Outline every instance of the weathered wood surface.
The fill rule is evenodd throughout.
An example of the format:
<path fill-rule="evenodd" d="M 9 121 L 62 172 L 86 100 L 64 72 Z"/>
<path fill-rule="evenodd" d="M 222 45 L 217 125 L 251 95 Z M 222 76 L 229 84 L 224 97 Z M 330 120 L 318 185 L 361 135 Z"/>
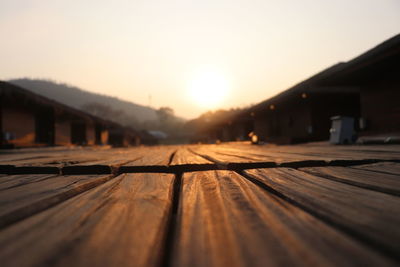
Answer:
<path fill-rule="evenodd" d="M 0 192 L 3 191 L 25 185 L 37 182 L 48 179 L 54 177 L 56 177 L 56 175 L 40 175 L 30 174 L 28 175 L 12 175 L 1 177 L 0 182 Z"/>
<path fill-rule="evenodd" d="M 378 174 L 381 173 L 385 174 L 400 175 L 400 163 L 386 162 L 382 163 L 380 163 L 364 165 L 361 165 L 353 167 L 354 169 L 358 169 L 371 171 Z"/>
<path fill-rule="evenodd" d="M 330 222 L 355 236 L 365 240 L 365 241 L 394 255 L 400 255 L 400 227 L 400 198 L 382 193 L 338 182 L 325 179 L 296 170 L 280 168 L 278 169 L 261 169 L 244 171 L 249 175 L 273 189 L 282 194 L 287 198 L 301 206 L 305 209 L 329 223 Z"/>
<path fill-rule="evenodd" d="M 0 261 L 3 266 L 247 266 L 398 266 L 400 262 L 400 182 L 400 146 L 328 146 L 322 143 L 293 146 L 259 146 L 239 144 L 168 146 L 122 148 L 28 149 L 18 153 L 0 153 L 0 166 L 9 165 L 33 172 L 32 174 L 0 175 Z M 54 166 L 60 170 L 60 174 L 34 174 L 35 168 Z M 327 162 L 337 162 L 337 167 L 328 166 Z M 77 175 L 63 175 L 69 171 Z"/>
<path fill-rule="evenodd" d="M 23 219 L 52 206 L 57 204 L 78 194 L 101 184 L 111 179 L 111 175 L 76 176 L 61 176 L 39 175 L 16 175 L 10 177 L 12 180 L 2 185 L 0 193 L 0 228 Z"/>
<path fill-rule="evenodd" d="M 244 152 L 249 154 L 253 154 L 261 156 L 266 156 L 273 155 L 278 157 L 281 157 L 284 161 L 286 157 L 290 159 L 310 160 L 314 159 L 331 160 L 336 160 L 340 159 L 345 160 L 364 159 L 368 158 L 373 159 L 398 159 L 400 156 L 400 145 L 386 146 L 362 146 L 358 145 L 344 146 L 331 146 L 324 144 L 295 145 L 293 146 L 280 146 L 270 145 L 252 146 L 250 149 L 248 144 L 238 143 L 239 144 L 223 145 L 219 145 L 211 146 L 211 149 L 217 147 L 221 147 L 218 151 L 226 150 L 227 151 L 238 152 L 240 156 Z"/>
<path fill-rule="evenodd" d="M 166 237 L 166 228 L 170 212 L 173 183 L 173 174 L 123 174 L 91 190 L 66 201 L 59 205 L 29 218 L 2 231 L 0 235 L 0 257 L 3 266 L 160 266 L 163 257 L 164 241 Z"/>
<path fill-rule="evenodd" d="M 316 176 L 352 185 L 393 195 L 400 196 L 400 179 L 399 175 L 381 172 L 370 171 L 369 169 L 358 168 L 340 167 L 315 167 L 313 168 L 300 168 L 299 170 L 312 174 Z"/>
<path fill-rule="evenodd" d="M 147 168 L 140 168 L 143 166 L 168 166 L 177 148 L 173 146 L 160 146 L 149 148 L 142 147 L 128 148 L 106 149 L 101 148 L 97 149 L 81 148 L 72 149 L 50 152 L 37 152 L 38 149 L 26 152 L 20 158 L 12 159 L 6 159 L 0 155 L 0 173 L 13 174 L 64 174 L 68 175 L 75 174 L 109 174 L 115 172 L 122 166 L 127 170 L 135 172 Z"/>
<path fill-rule="evenodd" d="M 391 264 L 382 257 L 370 249 L 361 245 L 347 236 L 280 198 L 272 195 L 235 173 L 225 171 L 184 174 L 182 182 L 183 186 L 180 206 L 178 214 L 177 233 L 174 246 L 171 266 L 323 266 L 374 265 Z"/>
<path fill-rule="evenodd" d="M 144 148 L 143 147 L 141 156 L 139 159 L 127 164 L 124 164 L 124 166 L 147 166 L 158 165 L 165 166 L 170 165 L 172 159 L 175 152 L 177 151 L 178 147 L 176 146 L 155 146 L 157 147 L 148 148 Z"/>
<path fill-rule="evenodd" d="M 56 147 L 52 148 L 38 148 L 0 151 L 0 164 L 16 164 L 20 165 L 43 162 L 56 163 L 63 160 L 72 160 L 73 162 L 78 161 L 79 158 L 84 158 L 91 154 L 94 155 L 105 152 L 109 152 L 110 148 L 96 147 L 95 148 L 89 147 Z"/>
<path fill-rule="evenodd" d="M 16 155 L 12 154 L 7 157 L 3 154 L 0 154 L 0 165 L 13 165 L 18 167 L 23 166 L 54 166 L 59 167 L 75 165 L 82 165 L 105 164 L 113 160 L 119 162 L 132 161 L 142 156 L 142 154 L 147 150 L 139 148 L 127 149 L 122 148 L 114 149 L 103 149 L 77 148 L 72 149 L 51 152 L 51 151 L 42 152 L 38 149 L 34 150 L 30 150 L 20 155 Z"/>
<path fill-rule="evenodd" d="M 213 162 L 191 152 L 188 148 L 182 147 L 181 147 L 175 153 L 171 163 L 172 165 L 185 164 L 208 164 L 213 163 Z"/>
<path fill-rule="evenodd" d="M 193 146 L 189 147 L 192 152 L 214 161 L 222 163 L 228 163 L 265 162 L 286 163 L 302 161 L 323 161 L 327 162 L 338 161 L 348 161 L 373 159 L 376 160 L 398 160 L 400 157 L 400 145 L 398 150 L 388 149 L 385 151 L 383 147 L 378 150 L 363 150 L 358 146 L 353 146 L 344 148 L 340 147 L 324 146 L 280 146 L 266 145 L 258 146 L 239 143 L 239 144 L 224 145 Z"/>

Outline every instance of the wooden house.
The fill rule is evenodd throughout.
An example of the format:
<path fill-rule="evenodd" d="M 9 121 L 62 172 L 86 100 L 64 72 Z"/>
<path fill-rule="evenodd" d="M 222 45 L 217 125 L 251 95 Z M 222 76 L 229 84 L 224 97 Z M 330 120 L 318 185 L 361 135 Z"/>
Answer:
<path fill-rule="evenodd" d="M 1 147 L 29 147 L 33 146 L 72 145 L 91 145 L 114 144 L 130 145 L 140 143 L 140 139 L 136 133 L 131 129 L 125 128 L 117 124 L 94 116 L 38 95 L 20 87 L 11 84 L 6 82 L 0 82 L 0 115 Z M 115 141 L 115 137 L 109 134 L 109 131 L 118 132 L 123 132 L 121 139 L 123 141 Z"/>
<path fill-rule="evenodd" d="M 86 145 L 103 144 L 98 138 L 98 134 L 96 134 L 95 121 L 87 114 L 80 114 L 80 112 L 72 112 L 63 108 L 57 107 L 55 114 L 55 145 L 68 145 L 72 144 L 79 145 Z"/>
<path fill-rule="evenodd" d="M 232 123 L 236 124 L 244 120 L 253 120 L 253 127 L 242 125 L 242 130 L 236 130 L 236 136 L 244 136 L 240 132 L 246 132 L 251 128 L 261 141 L 285 144 L 325 140 L 329 139 L 329 130 L 331 126 L 331 116 L 347 116 L 355 118 L 357 122 L 356 129 L 359 136 L 371 135 L 400 136 L 400 36 L 399 34 L 348 62 L 337 64 L 317 74 L 285 91 L 246 110 L 234 119 Z"/>
<path fill-rule="evenodd" d="M 113 146 L 116 147 L 120 147 L 137 146 L 141 144 L 141 139 L 140 134 L 131 128 L 127 127 L 121 127 L 118 125 L 114 125 L 109 128 L 109 136 L 108 143 Z"/>
<path fill-rule="evenodd" d="M 360 111 L 359 136 L 384 136 L 388 137 L 395 136 L 400 136 L 400 34 L 393 37 L 346 63 L 341 70 L 324 80 L 323 84 L 335 86 L 350 86 L 359 88 L 360 94 Z"/>
<path fill-rule="evenodd" d="M 355 117 L 359 116 L 359 92 L 357 87 L 341 87 L 321 86 L 319 82 L 321 78 L 337 70 L 342 64 L 338 64 L 318 74 L 282 93 L 255 106 L 248 111 L 254 118 L 254 133 L 258 136 L 260 141 L 264 141 L 276 143 L 296 143 L 325 140 L 329 139 L 329 131 L 331 122 L 330 118 L 337 115 Z"/>
<path fill-rule="evenodd" d="M 253 127 L 247 125 L 247 133 L 251 128 L 260 141 L 279 143 L 296 143 L 312 141 L 326 140 L 329 136 L 330 118 L 337 115 L 355 116 L 359 116 L 359 90 L 357 87 L 345 86 L 323 86 L 319 83 L 323 78 L 330 75 L 343 67 L 343 63 L 339 63 L 317 74 L 274 97 L 260 103 L 246 110 L 237 120 L 248 121 L 253 120 Z"/>
<path fill-rule="evenodd" d="M 0 124 L 2 136 L 1 143 L 4 146 L 14 147 L 12 146 L 20 147 L 38 145 L 54 145 L 54 140 L 55 129 L 54 120 L 54 110 L 51 105 L 47 105 L 45 100 L 20 88 L 4 82 L 0 82 Z"/>

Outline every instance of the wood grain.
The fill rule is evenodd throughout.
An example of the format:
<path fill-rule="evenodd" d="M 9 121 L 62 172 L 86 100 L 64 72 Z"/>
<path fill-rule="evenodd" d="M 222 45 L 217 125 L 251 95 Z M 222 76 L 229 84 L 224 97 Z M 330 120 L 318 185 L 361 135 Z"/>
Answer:
<path fill-rule="evenodd" d="M 71 176 L 25 175 L 17 175 L 13 178 L 22 181 L 22 184 L 1 191 L 0 196 L 0 228 L 2 228 L 44 210 L 107 181 L 113 178 L 111 175 L 80 176 Z"/>
<path fill-rule="evenodd" d="M 361 146 L 357 145 L 347 146 L 333 146 L 326 143 L 318 144 L 319 143 L 314 143 L 303 145 L 280 146 L 272 145 L 253 145 L 241 143 L 233 143 L 227 144 L 210 146 L 209 149 L 235 155 L 240 155 L 243 153 L 257 157 L 266 157 L 267 159 L 271 156 L 277 158 L 276 162 L 286 162 L 289 160 L 323 160 L 327 161 L 338 160 L 356 160 L 369 159 L 392 160 L 400 159 L 400 146 L 393 145 L 389 146 Z"/>
<path fill-rule="evenodd" d="M 171 266 L 345 266 L 368 265 L 391 265 L 392 263 L 364 246 L 325 224 L 298 208 L 268 193 L 242 177 L 235 173 L 225 171 L 184 174 L 181 200 L 178 215 L 177 232 Z"/>
<path fill-rule="evenodd" d="M 139 159 L 124 165 L 122 166 L 144 166 L 159 165 L 163 165 L 165 166 L 169 165 L 174 153 L 175 153 L 178 148 L 177 146 L 158 146 L 154 147 L 150 147 L 143 149 L 143 153 L 142 153 L 140 158 Z"/>
<path fill-rule="evenodd" d="M 268 169 L 248 170 L 245 173 L 258 180 L 282 194 L 287 198 L 299 204 L 302 208 L 328 222 L 339 227 L 350 234 L 375 248 L 395 257 L 400 254 L 400 230 L 398 226 L 400 223 L 400 198 L 382 193 L 369 190 L 322 178 L 292 169 L 278 168 L 280 169 Z"/>
<path fill-rule="evenodd" d="M 399 175 L 390 174 L 381 172 L 379 173 L 365 169 L 358 168 L 340 167 L 318 167 L 314 168 L 301 168 L 300 170 L 314 175 L 316 176 L 325 178 L 368 189 L 377 191 L 398 196 L 400 196 L 400 182 Z"/>
<path fill-rule="evenodd" d="M 400 174 L 400 163 L 386 162 L 382 163 L 381 163 L 362 165 L 353 167 L 354 169 L 358 169 L 367 170 L 375 172 L 379 174 L 380 173 L 387 174 L 391 174 L 399 176 Z"/>
<path fill-rule="evenodd" d="M 28 174 L 24 175 L 0 175 L 0 261 L 3 266 L 228 266 L 398 266 L 400 261 L 400 179 L 400 146 L 330 146 L 325 143 L 317 143 L 291 146 L 255 145 L 241 142 L 215 145 L 162 146 L 109 149 L 103 147 L 23 149 L 18 154 L 14 151 L 0 151 L 0 163 L 6 171 L 9 165 L 23 169 L 51 166 L 58 170 L 78 171 L 79 175 Z M 108 169 L 95 175 L 88 175 L 84 172 L 96 171 L 100 166 Z M 360 165 L 363 159 L 376 159 L 379 163 Z M 328 162 L 342 162 L 342 167 L 326 167 Z M 357 165 L 349 167 L 346 163 L 357 160 Z M 238 172 L 220 171 L 227 168 Z"/>
<path fill-rule="evenodd" d="M 173 175 L 167 174 L 124 174 L 93 189 L 68 200 L 63 203 L 29 218 L 4 230 L 0 236 L 0 246 L 4 249 L 0 250 L 0 260 L 4 266 L 159 266 L 161 261 L 166 230 L 171 204 Z"/>
<path fill-rule="evenodd" d="M 190 150 L 186 147 L 180 147 L 176 152 L 172 160 L 171 165 L 180 164 L 205 164 L 212 163 L 212 162 L 204 158 L 189 151 Z"/>
<path fill-rule="evenodd" d="M 34 175 L 9 175 L 4 177 L 0 179 L 0 192 L 6 190 L 25 185 L 33 183 L 40 182 L 40 181 L 52 178 L 57 177 L 57 175 L 38 175 L 32 174 Z"/>

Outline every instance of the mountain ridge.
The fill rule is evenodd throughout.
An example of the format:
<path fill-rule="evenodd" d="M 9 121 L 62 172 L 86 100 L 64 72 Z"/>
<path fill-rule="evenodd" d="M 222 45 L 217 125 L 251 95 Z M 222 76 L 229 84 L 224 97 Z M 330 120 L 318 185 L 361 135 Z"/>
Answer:
<path fill-rule="evenodd" d="M 72 107 L 85 111 L 85 105 L 96 103 L 103 106 L 108 107 L 114 111 L 119 111 L 124 113 L 131 118 L 132 123 L 137 125 L 147 121 L 154 121 L 158 119 L 157 114 L 157 110 L 138 104 L 111 96 L 90 92 L 78 87 L 63 83 L 56 82 L 51 80 L 37 79 L 21 78 L 19 79 L 14 79 L 7 81 L 11 83 L 24 88 L 35 93 Z M 121 123 L 121 121 L 116 120 L 116 121 Z M 122 123 L 126 125 L 128 123 Z"/>

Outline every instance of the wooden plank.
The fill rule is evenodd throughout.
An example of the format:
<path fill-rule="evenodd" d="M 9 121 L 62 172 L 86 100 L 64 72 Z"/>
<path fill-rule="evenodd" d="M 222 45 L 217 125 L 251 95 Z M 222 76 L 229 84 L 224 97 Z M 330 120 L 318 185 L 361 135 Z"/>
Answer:
<path fill-rule="evenodd" d="M 49 154 L 61 153 L 63 151 L 69 151 L 68 149 L 64 148 L 61 150 L 56 150 L 52 149 L 50 150 L 47 148 L 35 148 L 33 149 L 16 149 L 4 150 L 0 150 L 0 164 L 3 164 L 3 162 L 13 161 L 20 160 L 36 158 L 41 158 L 48 157 Z"/>
<path fill-rule="evenodd" d="M 59 174 L 69 175 L 84 174 L 109 174 L 115 172 L 119 166 L 136 160 L 143 156 L 144 150 L 139 148 L 133 148 L 129 149 L 123 148 L 118 149 L 96 150 L 83 150 L 81 151 L 77 149 L 67 153 L 56 153 L 53 155 L 47 155 L 50 157 L 37 158 L 39 159 L 32 158 L 7 162 L 5 162 L 12 165 L 8 167 L 4 166 L 0 171 L 9 174 Z"/>
<path fill-rule="evenodd" d="M 293 149 L 287 150 L 283 147 L 279 147 L 279 149 L 275 146 L 260 146 L 250 145 L 237 147 L 233 146 L 224 146 L 223 149 L 225 154 L 236 155 L 246 155 L 257 160 L 270 160 L 279 163 L 289 162 L 293 161 L 316 160 L 320 160 L 329 161 L 335 159 L 350 159 L 345 155 L 341 155 L 339 158 L 337 155 L 333 156 L 327 153 L 323 154 L 316 153 L 312 153 L 306 150 L 296 151 L 298 149 Z"/>
<path fill-rule="evenodd" d="M 92 154 L 103 151 L 107 150 L 109 149 L 104 149 L 100 147 L 50 147 L 45 148 L 23 149 L 3 151 L 0 151 L 0 164 L 11 164 L 15 162 L 19 162 L 28 161 L 36 159 L 40 160 L 45 159 L 43 160 L 54 158 L 62 157 L 70 155 L 88 154 L 92 153 Z"/>
<path fill-rule="evenodd" d="M 81 150 L 92 151 L 96 151 L 105 150 L 111 148 L 108 146 L 83 146 L 85 147 L 79 146 L 54 146 L 50 147 L 36 147 L 28 148 L 8 149 L 4 149 L 0 150 L 0 160 L 4 158 L 7 158 L 11 156 L 9 155 L 15 155 L 19 156 L 33 154 L 51 153 L 55 153 L 73 151 Z"/>
<path fill-rule="evenodd" d="M 72 165 L 79 163 L 93 161 L 99 156 L 95 154 L 85 153 L 69 152 L 67 153 L 52 153 L 42 154 L 38 156 L 32 155 L 26 157 L 13 159 L 13 158 L 0 162 L 1 165 L 11 165 L 17 167 L 26 167 L 30 166 L 39 167 L 60 167 Z"/>
<path fill-rule="evenodd" d="M 384 162 L 382 163 L 370 164 L 355 166 L 351 168 L 358 169 L 367 170 L 372 171 L 378 173 L 377 176 L 380 173 L 387 174 L 400 175 L 400 163 L 388 162 Z"/>
<path fill-rule="evenodd" d="M 400 230 L 398 226 L 400 223 L 400 198 L 382 193 L 369 190 L 325 179 L 299 171 L 292 169 L 279 168 L 275 169 L 262 169 L 245 171 L 246 174 L 260 181 L 281 194 L 314 215 L 342 229 L 362 241 L 382 250 L 389 255 L 396 256 L 400 255 Z"/>
<path fill-rule="evenodd" d="M 268 161 L 275 162 L 276 158 L 266 156 L 262 157 L 255 155 L 251 154 L 247 154 L 244 150 L 236 151 L 234 153 L 224 152 L 222 148 L 217 147 L 210 145 L 203 146 L 195 146 L 188 148 L 191 152 L 210 160 L 211 161 L 219 163 L 246 163 L 253 162 Z"/>
<path fill-rule="evenodd" d="M 147 147 L 143 150 L 143 154 L 141 154 L 141 158 L 130 163 L 126 164 L 123 165 L 125 166 L 145 166 L 158 165 L 162 165 L 166 166 L 170 164 L 170 160 L 172 159 L 173 155 L 178 148 L 177 146 L 158 146 L 154 147 Z"/>
<path fill-rule="evenodd" d="M 327 146 L 325 150 L 321 148 L 317 151 L 312 150 L 308 147 L 295 146 L 287 146 L 283 147 L 277 146 L 258 146 L 241 144 L 237 145 L 233 144 L 224 144 L 222 145 L 216 145 L 194 146 L 190 148 L 193 152 L 219 164 L 230 165 L 246 165 L 246 168 L 254 168 L 254 163 L 262 163 L 267 166 L 256 166 L 259 167 L 272 167 L 267 165 L 267 163 L 279 164 L 282 167 L 293 167 L 298 168 L 302 167 L 333 166 L 347 166 L 360 164 L 364 162 L 380 160 L 394 160 L 392 155 L 385 155 L 377 157 L 373 155 L 365 156 L 364 153 L 356 154 L 346 151 L 336 151 L 334 146 Z M 289 150 L 292 147 L 293 149 Z"/>
<path fill-rule="evenodd" d="M 119 167 L 119 173 L 130 173 L 143 172 L 160 173 L 171 172 L 168 167 L 170 166 L 175 153 L 178 148 L 177 146 L 160 146 L 154 147 L 146 148 L 143 155 L 138 159 L 132 162 L 130 162 Z"/>
<path fill-rule="evenodd" d="M 183 186 L 177 218 L 176 235 L 170 266 L 324 266 L 391 265 L 390 261 L 333 228 L 328 226 L 302 210 L 267 192 L 235 173 L 227 171 L 212 172 L 184 173 L 182 182 Z"/>
<path fill-rule="evenodd" d="M 400 159 L 400 146 L 395 146 L 395 145 L 375 147 L 354 145 L 352 146 L 335 146 L 327 144 L 314 146 L 302 144 L 302 145 L 279 146 L 273 145 L 259 145 L 255 146 L 253 145 L 240 143 L 238 144 L 231 143 L 226 145 L 221 145 L 220 148 L 227 149 L 249 151 L 252 153 L 262 155 L 273 155 L 284 158 L 286 157 L 291 158 L 296 158 L 300 157 L 304 160 L 343 160 L 380 159 L 383 160 Z"/>
<path fill-rule="evenodd" d="M 293 167 L 316 166 L 324 166 L 328 163 L 319 158 L 305 157 L 295 156 L 283 154 L 277 154 L 272 152 L 268 152 L 264 155 L 259 155 L 252 152 L 248 152 L 250 148 L 246 150 L 232 150 L 232 151 L 214 148 L 202 147 L 192 151 L 197 153 L 203 157 L 209 159 L 226 168 L 236 170 L 236 169 L 251 168 L 268 168 L 280 166 L 281 167 Z"/>
<path fill-rule="evenodd" d="M 400 180 L 399 175 L 390 174 L 381 172 L 379 173 L 371 171 L 367 169 L 352 168 L 344 167 L 317 167 L 313 168 L 301 168 L 300 170 L 314 175 L 316 176 L 325 178 L 364 188 L 398 196 L 400 196 Z"/>
<path fill-rule="evenodd" d="M 213 145 L 209 146 L 205 146 L 199 147 L 194 151 L 204 156 L 208 156 L 220 162 L 229 163 L 235 162 L 236 163 L 268 162 L 274 162 L 278 164 L 305 161 L 330 161 L 338 159 L 346 160 L 353 159 L 350 157 L 343 156 L 339 157 L 334 157 L 324 154 L 325 155 L 306 153 L 305 151 L 297 153 L 293 152 L 288 152 L 276 151 L 275 147 L 249 145 L 245 146 L 243 145 L 239 146 L 231 145 Z"/>
<path fill-rule="evenodd" d="M 182 164 L 207 164 L 212 163 L 212 162 L 204 158 L 189 151 L 187 147 L 180 147 L 176 152 L 172 160 L 171 165 Z"/>
<path fill-rule="evenodd" d="M 56 175 L 48 174 L 34 174 L 32 175 L 10 175 L 0 178 L 0 192 L 13 188 L 20 186 L 26 185 L 31 183 L 35 183 L 40 181 L 56 177 Z"/>
<path fill-rule="evenodd" d="M 27 156 L 21 158 L 4 160 L 0 163 L 3 165 L 13 165 L 17 167 L 26 166 L 44 166 L 61 167 L 80 164 L 102 164 L 105 162 L 118 159 L 128 161 L 126 160 L 138 158 L 135 154 L 141 150 L 137 149 L 109 149 L 105 150 L 81 149 L 75 149 L 73 150 L 59 152 L 55 151 L 51 153 L 48 152 L 39 154 L 35 154 Z"/>
<path fill-rule="evenodd" d="M 12 177 L 18 181 L 24 181 L 15 186 L 2 191 L 0 195 L 0 228 L 2 228 L 48 208 L 87 190 L 105 182 L 113 177 L 109 175 L 65 176 L 33 175 L 16 175 Z"/>
<path fill-rule="evenodd" d="M 328 141 L 323 141 L 321 142 L 313 142 L 301 144 L 296 146 L 306 147 L 313 148 L 323 148 L 329 146 L 336 148 L 346 149 L 354 151 L 355 150 L 361 151 L 362 150 L 366 151 L 385 152 L 383 153 L 390 152 L 394 152 L 399 153 L 400 151 L 400 145 L 396 144 L 385 144 L 363 145 L 356 144 L 348 145 L 330 145 Z M 292 145 L 287 145 L 290 146 Z"/>
<path fill-rule="evenodd" d="M 99 159 L 106 159 L 112 155 L 119 155 L 122 153 L 127 153 L 127 149 L 121 148 L 110 149 L 110 148 L 105 149 L 97 147 L 72 147 L 72 148 L 60 150 L 50 150 L 45 148 L 37 149 L 26 152 L 22 151 L 21 153 L 13 152 L 12 153 L 0 154 L 0 165 L 13 165 L 18 167 L 21 166 L 65 166 L 94 161 L 99 161 Z"/>
<path fill-rule="evenodd" d="M 8 165 L 13 164 L 17 162 L 26 161 L 31 162 L 29 161 L 40 160 L 49 160 L 50 156 L 51 155 L 15 155 L 9 155 L 9 156 L 1 158 L 0 159 L 0 164 L 3 165 Z"/>
<path fill-rule="evenodd" d="M 66 175 L 83 174 L 105 174 L 116 173 L 119 167 L 133 162 L 141 159 L 146 154 L 145 150 L 136 148 L 135 149 L 117 150 L 110 150 L 98 155 L 96 160 L 87 161 L 68 166 L 62 167 L 62 174 Z"/>
<path fill-rule="evenodd" d="M 155 165 L 168 166 L 177 147 L 172 146 L 160 147 L 148 148 L 129 148 L 101 150 L 83 150 L 85 151 L 74 150 L 70 153 L 64 154 L 54 154 L 52 158 L 51 155 L 38 159 L 34 158 L 24 159 L 20 161 L 7 161 L 3 163 L 11 164 L 11 167 L 3 168 L 2 171 L 9 174 L 15 174 L 50 173 L 57 174 L 61 173 L 66 175 L 85 174 L 108 174 L 113 172 L 118 167 L 122 165 L 135 168 L 129 168 L 129 171 L 136 171 L 142 166 L 147 166 L 151 167 Z"/>
<path fill-rule="evenodd" d="M 399 155 L 400 153 L 400 145 L 392 144 L 388 145 L 388 144 L 384 145 L 359 145 L 343 146 L 339 146 L 340 149 L 351 151 L 359 151 L 365 153 L 371 152 L 376 153 L 392 154 L 396 154 Z"/>
<path fill-rule="evenodd" d="M 311 146 L 303 145 L 289 146 L 285 146 L 285 151 L 308 151 L 322 154 L 325 153 L 333 155 L 334 158 L 336 154 L 337 155 L 344 155 L 356 159 L 370 158 L 377 159 L 385 159 L 383 160 L 392 159 L 400 159 L 400 146 L 393 145 L 379 146 L 348 145 L 340 146 L 325 144 L 327 145 L 321 146 Z"/>
<path fill-rule="evenodd" d="M 148 266 L 160 266 L 163 254 L 163 248 L 171 206 L 171 200 L 173 188 L 173 174 L 123 174 L 108 182 L 27 219 L 2 231 L 0 238 L 0 260 L 4 266 Z"/>

